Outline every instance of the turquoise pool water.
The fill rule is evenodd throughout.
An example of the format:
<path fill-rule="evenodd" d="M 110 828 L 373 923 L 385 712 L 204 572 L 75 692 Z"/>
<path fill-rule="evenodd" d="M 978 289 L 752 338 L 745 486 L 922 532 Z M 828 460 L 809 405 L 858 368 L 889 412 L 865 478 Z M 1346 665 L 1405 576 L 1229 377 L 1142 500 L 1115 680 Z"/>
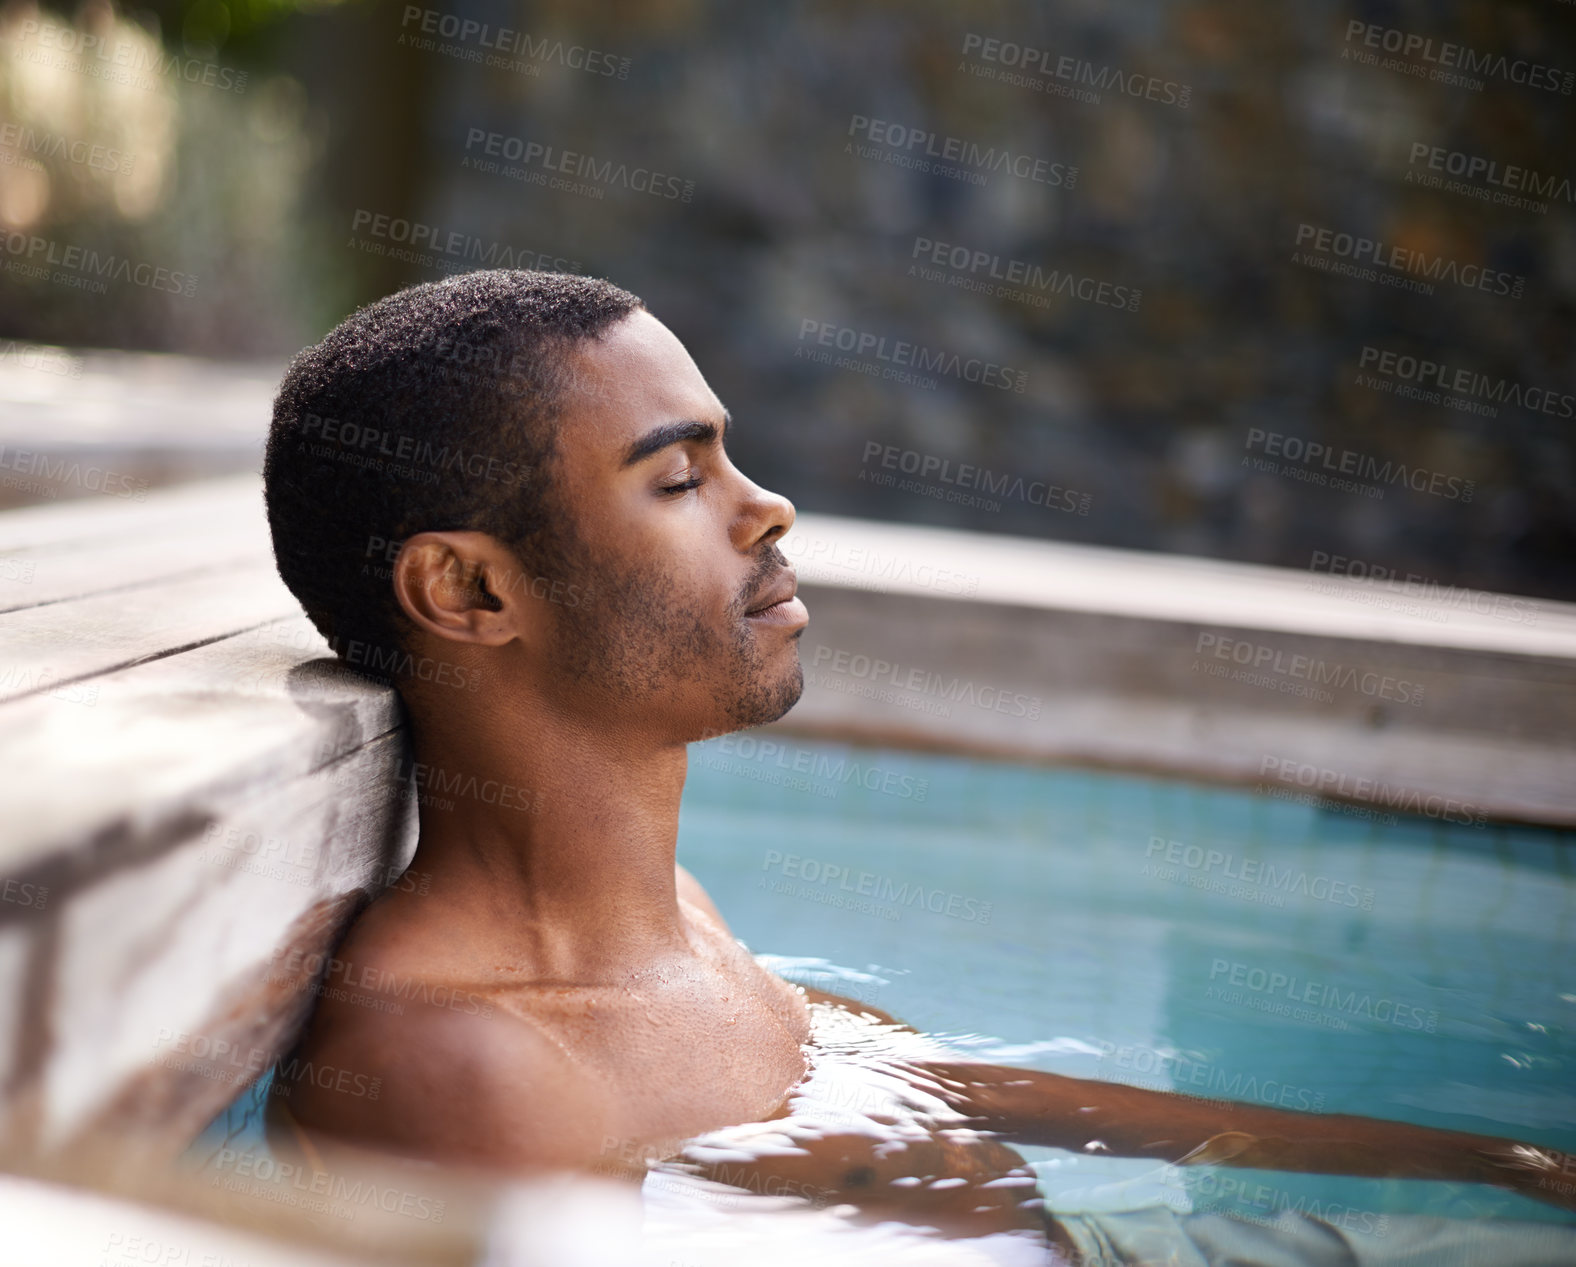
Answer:
<path fill-rule="evenodd" d="M 1576 1152 L 1571 948 L 1576 892 L 1569 851 L 1575 834 L 1488 823 L 1480 828 L 1298 804 L 1265 795 L 1134 775 L 1062 770 L 743 735 L 694 746 L 680 824 L 680 860 L 703 881 L 739 938 L 784 976 L 873 1003 L 976 1058 L 1217 1098 L 1378 1117 L 1524 1140 Z M 1162 1204 L 1266 1224 L 1287 1207 L 1381 1236 L 1391 1214 L 1576 1223 L 1576 1214 L 1496 1188 L 1439 1182 L 1384 1181 L 1208 1167 L 1170 1168 L 1143 1161 L 1022 1147 L 1054 1212 L 1120 1213 Z M 261 1153 L 265 1077 L 215 1120 L 187 1154 L 199 1166 L 223 1147 Z M 681 1219 L 672 1234 L 679 1245 L 693 1232 Z"/>
<path fill-rule="evenodd" d="M 1476 827 L 1290 802 L 1262 794 L 1134 775 L 1052 769 L 743 734 L 695 745 L 681 816 L 679 858 L 706 886 L 738 937 L 790 978 L 864 999 L 982 1059 L 1207 1096 L 1387 1118 L 1576 1150 L 1576 971 L 1571 970 L 1576 896 L 1571 833 L 1491 823 Z M 1369 1223 L 1389 1212 L 1576 1222 L 1568 1211 L 1491 1187 L 1437 1182 L 1369 1180 L 1202 1168 L 1185 1183 L 1190 1206 L 1259 1218 L 1264 1201 L 1240 1194 L 1248 1177 L 1274 1188 L 1272 1203 Z M 1177 1186 L 1152 1163 L 1026 1148 L 1054 1209 L 1139 1209 Z"/>

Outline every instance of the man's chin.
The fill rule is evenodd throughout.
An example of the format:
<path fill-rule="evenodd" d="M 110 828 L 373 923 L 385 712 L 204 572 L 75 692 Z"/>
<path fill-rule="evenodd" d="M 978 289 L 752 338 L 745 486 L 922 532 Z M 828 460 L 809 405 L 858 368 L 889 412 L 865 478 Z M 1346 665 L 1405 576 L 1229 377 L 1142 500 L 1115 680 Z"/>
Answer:
<path fill-rule="evenodd" d="M 728 703 L 728 731 L 740 730 L 765 725 L 778 720 L 788 713 L 802 696 L 804 688 L 803 669 L 795 655 L 791 670 L 772 682 L 753 682 L 749 690 Z"/>
<path fill-rule="evenodd" d="M 785 680 L 776 712 L 767 720 L 772 721 L 778 720 L 793 708 L 802 697 L 804 689 L 804 678 L 802 666 L 795 656 L 792 672 L 789 678 Z"/>

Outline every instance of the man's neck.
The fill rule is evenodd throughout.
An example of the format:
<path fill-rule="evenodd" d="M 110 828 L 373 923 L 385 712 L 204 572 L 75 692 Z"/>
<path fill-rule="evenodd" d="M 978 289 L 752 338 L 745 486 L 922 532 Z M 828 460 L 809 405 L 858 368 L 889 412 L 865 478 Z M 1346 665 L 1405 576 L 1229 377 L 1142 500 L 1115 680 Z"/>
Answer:
<path fill-rule="evenodd" d="M 411 867 L 450 908 L 463 909 L 468 940 L 496 948 L 501 961 L 529 965 L 536 979 L 582 982 L 617 979 L 661 954 L 688 951 L 676 895 L 675 860 L 679 806 L 687 769 L 687 747 L 557 719 L 542 710 L 512 710 L 499 706 L 429 715 L 411 725 L 421 834 Z"/>

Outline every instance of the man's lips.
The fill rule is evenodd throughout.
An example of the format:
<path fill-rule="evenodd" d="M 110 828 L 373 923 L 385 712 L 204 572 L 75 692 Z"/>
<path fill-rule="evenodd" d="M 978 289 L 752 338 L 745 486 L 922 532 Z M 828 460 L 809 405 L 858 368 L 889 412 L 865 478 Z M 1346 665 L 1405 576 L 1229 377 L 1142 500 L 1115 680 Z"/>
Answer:
<path fill-rule="evenodd" d="M 788 601 L 795 596 L 797 587 L 796 574 L 791 570 L 784 570 L 762 593 L 752 605 L 746 609 L 746 615 L 756 615 L 775 605 Z"/>
<path fill-rule="evenodd" d="M 764 623 L 792 625 L 802 625 L 808 622 L 808 612 L 803 602 L 796 597 L 796 575 L 790 571 L 782 575 L 745 613 L 748 618 Z"/>
<path fill-rule="evenodd" d="M 792 597 L 758 611 L 747 613 L 747 618 L 758 624 L 782 625 L 789 627 L 801 627 L 808 624 L 808 612 L 804 603 L 796 597 Z"/>

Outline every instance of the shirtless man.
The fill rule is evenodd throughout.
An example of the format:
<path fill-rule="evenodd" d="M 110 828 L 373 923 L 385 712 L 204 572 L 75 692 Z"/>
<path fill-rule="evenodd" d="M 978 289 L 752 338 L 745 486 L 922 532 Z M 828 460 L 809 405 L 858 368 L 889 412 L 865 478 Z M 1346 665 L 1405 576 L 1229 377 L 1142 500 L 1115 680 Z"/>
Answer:
<path fill-rule="evenodd" d="M 809 619 L 778 543 L 795 521 L 792 504 L 741 474 L 723 445 L 731 419 L 678 339 L 631 295 L 604 282 L 565 275 L 498 270 L 415 287 L 360 311 L 292 364 L 277 399 L 265 478 L 279 571 L 337 651 L 358 663 L 393 663 L 417 762 L 482 791 L 422 801 L 413 885 L 394 886 L 364 912 L 336 952 L 334 969 L 362 995 L 396 988 L 400 1013 L 325 994 L 298 1053 L 304 1061 L 382 1079 L 377 1100 L 299 1082 L 287 1102 L 304 1136 L 325 1149 L 340 1140 L 405 1156 L 518 1171 L 546 1167 L 606 1170 L 616 1158 L 681 1156 L 685 1140 L 734 1123 L 793 1122 L 791 1091 L 806 1072 L 812 1010 L 838 1001 L 787 983 L 755 961 L 674 856 L 688 742 L 780 718 L 803 690 L 797 642 Z M 932 1223 L 954 1235 L 1022 1228 L 1068 1244 L 1042 1212 L 1028 1171 L 1004 1139 L 1152 1158 L 1356 1174 L 1451 1178 L 1516 1186 L 1537 1197 L 1536 1176 L 1557 1160 L 1522 1144 L 1377 1120 L 1212 1104 L 1167 1094 L 973 1062 L 897 1061 L 916 1089 L 949 1107 L 922 1136 L 895 1122 L 891 1138 L 806 1124 L 797 1143 L 727 1173 L 758 1191 L 795 1191 Z M 893 1019 L 849 1003 L 878 1027 Z"/>

